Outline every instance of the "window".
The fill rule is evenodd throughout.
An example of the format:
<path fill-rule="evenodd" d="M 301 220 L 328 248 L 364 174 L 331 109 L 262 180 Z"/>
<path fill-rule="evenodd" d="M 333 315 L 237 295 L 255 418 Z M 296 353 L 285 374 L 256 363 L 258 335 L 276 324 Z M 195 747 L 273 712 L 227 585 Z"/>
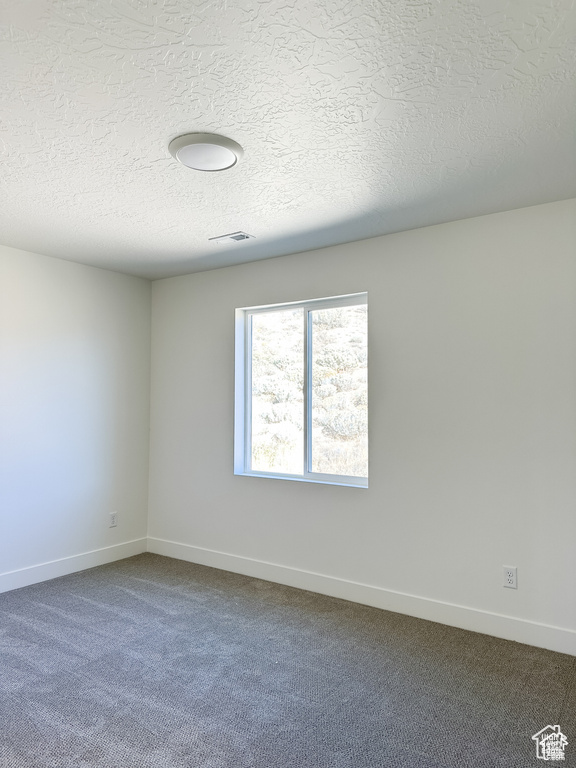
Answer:
<path fill-rule="evenodd" d="M 281 478 L 367 487 L 368 482 L 367 373 L 367 293 L 294 303 L 236 309 L 235 474 Z"/>

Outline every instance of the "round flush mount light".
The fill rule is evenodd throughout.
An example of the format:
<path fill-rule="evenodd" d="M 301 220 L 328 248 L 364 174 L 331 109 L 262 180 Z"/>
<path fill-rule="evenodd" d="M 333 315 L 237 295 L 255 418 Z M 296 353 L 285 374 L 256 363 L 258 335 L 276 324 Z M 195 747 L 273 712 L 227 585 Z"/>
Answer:
<path fill-rule="evenodd" d="M 243 150 L 241 146 L 232 140 L 220 135 L 201 133 L 194 133 L 181 136 L 171 141 L 168 148 L 173 157 L 189 168 L 202 171 L 221 171 L 233 167 L 243 157 Z"/>

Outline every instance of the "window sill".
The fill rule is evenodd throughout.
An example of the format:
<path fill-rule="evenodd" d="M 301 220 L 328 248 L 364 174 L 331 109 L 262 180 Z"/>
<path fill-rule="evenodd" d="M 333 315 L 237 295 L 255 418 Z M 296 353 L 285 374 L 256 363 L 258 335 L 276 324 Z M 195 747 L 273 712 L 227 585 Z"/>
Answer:
<path fill-rule="evenodd" d="M 360 477 L 356 480 L 352 480 L 348 478 L 341 478 L 329 476 L 325 477 L 305 476 L 290 475 L 259 472 L 248 472 L 234 471 L 235 476 L 281 480 L 327 485 L 343 486 L 344 487 L 368 489 L 368 480 Z"/>

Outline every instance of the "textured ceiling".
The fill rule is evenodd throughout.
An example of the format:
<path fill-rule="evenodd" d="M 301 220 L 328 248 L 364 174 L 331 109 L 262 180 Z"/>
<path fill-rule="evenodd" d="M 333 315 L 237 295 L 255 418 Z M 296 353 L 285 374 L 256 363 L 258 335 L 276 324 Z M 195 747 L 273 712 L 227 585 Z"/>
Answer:
<path fill-rule="evenodd" d="M 125 0 L 0 0 L 0 242 L 14 247 L 148 277 L 168 276 L 264 258 L 451 220 L 576 196 L 576 93 L 576 9 L 573 0 Z M 224 173 L 203 173 L 184 168 L 171 157 L 166 146 L 172 138 L 186 132 L 218 132 L 240 143 L 246 152 L 241 164 Z M 223 246 L 209 244 L 208 238 L 238 230 L 257 236 L 255 240 Z"/>

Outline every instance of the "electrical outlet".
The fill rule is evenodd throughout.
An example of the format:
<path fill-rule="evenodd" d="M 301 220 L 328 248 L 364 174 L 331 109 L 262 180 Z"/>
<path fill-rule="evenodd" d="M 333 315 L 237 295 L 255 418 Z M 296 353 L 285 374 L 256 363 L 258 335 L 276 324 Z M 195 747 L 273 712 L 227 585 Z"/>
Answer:
<path fill-rule="evenodd" d="M 503 586 L 507 588 L 517 589 L 517 567 L 513 566 L 503 566 Z"/>
<path fill-rule="evenodd" d="M 118 512 L 111 512 L 110 515 L 110 520 L 109 527 L 116 527 L 118 524 Z"/>

